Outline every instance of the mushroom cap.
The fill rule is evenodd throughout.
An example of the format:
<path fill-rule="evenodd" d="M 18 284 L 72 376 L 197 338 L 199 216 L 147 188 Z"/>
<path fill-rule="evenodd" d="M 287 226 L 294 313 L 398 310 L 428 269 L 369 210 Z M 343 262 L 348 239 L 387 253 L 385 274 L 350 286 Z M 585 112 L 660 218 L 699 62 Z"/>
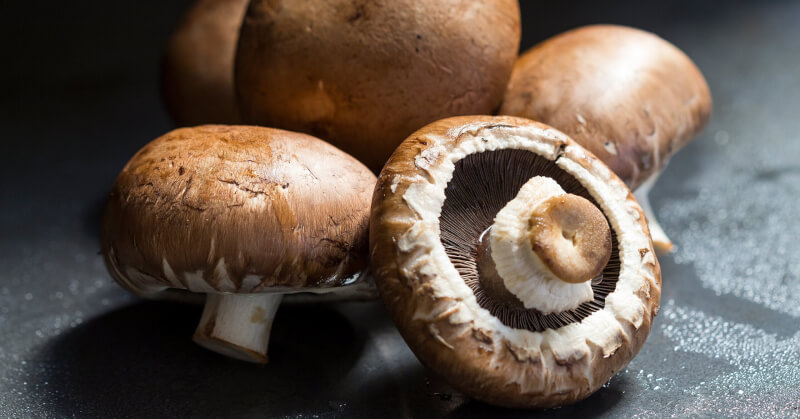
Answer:
<path fill-rule="evenodd" d="M 238 123 L 240 119 L 233 83 L 233 66 L 239 31 L 248 0 L 198 0 L 184 16 L 170 38 L 166 46 L 162 64 L 162 95 L 168 111 L 177 125 L 193 125 L 205 123 Z"/>
<path fill-rule="evenodd" d="M 682 147 L 703 128 L 711 113 L 712 103 L 710 92 L 704 77 L 689 57 L 667 41 L 651 33 L 627 27 L 608 25 L 593 25 L 572 30 L 551 38 L 535 46 L 520 56 L 516 63 L 499 113 L 534 119 L 559 129 L 605 162 L 633 190 L 663 167 L 669 157 Z"/>
<path fill-rule="evenodd" d="M 124 287 L 141 296 L 158 298 L 171 288 L 207 293 L 241 293 L 296 292 L 337 287 L 353 283 L 359 279 L 367 264 L 369 199 L 376 178 L 364 165 L 329 144 L 308 135 L 261 127 L 208 125 L 174 130 L 147 144 L 125 166 L 113 186 L 107 201 L 102 224 L 101 243 L 105 261 L 114 278 Z"/>
<path fill-rule="evenodd" d="M 418 130 L 400 145 L 381 172 L 374 192 L 370 225 L 371 269 L 382 297 L 402 335 L 421 362 L 447 379 L 454 387 L 479 400 L 508 407 L 551 407 L 581 400 L 597 390 L 634 357 L 647 337 L 660 300 L 661 276 L 644 215 L 626 185 L 599 160 L 562 133 L 546 125 L 521 118 L 474 116 L 443 119 Z M 570 194 L 579 189 L 603 211 L 618 243 L 614 245 L 618 274 L 602 304 L 579 320 L 562 326 L 538 331 L 510 326 L 483 307 L 459 270 L 465 258 L 450 256 L 444 245 L 447 232 L 441 227 L 454 217 L 472 221 L 479 217 L 465 211 L 482 211 L 489 191 L 479 192 L 481 187 L 508 189 L 509 179 L 534 169 L 503 160 L 495 166 L 490 157 L 513 150 L 516 156 L 534 154 L 556 170 L 567 173 L 574 182 L 560 185 Z M 473 169 L 487 179 L 477 186 L 459 180 L 458 170 L 467 170 L 466 162 L 480 154 L 488 157 L 473 164 Z M 479 200 L 468 210 L 447 206 L 449 192 Z M 465 226 L 479 232 L 486 226 Z"/>
<path fill-rule="evenodd" d="M 366 2 L 343 0 L 272 1 L 254 0 L 248 9 L 242 27 L 235 63 L 235 82 L 243 118 L 248 122 L 309 133 L 329 141 L 360 160 L 377 173 L 399 143 L 419 127 L 446 116 L 493 112 L 498 108 L 517 56 L 520 37 L 519 6 L 517 0 L 499 0 L 488 2 L 473 0 L 446 0 L 423 2 L 408 0 L 381 0 Z"/>

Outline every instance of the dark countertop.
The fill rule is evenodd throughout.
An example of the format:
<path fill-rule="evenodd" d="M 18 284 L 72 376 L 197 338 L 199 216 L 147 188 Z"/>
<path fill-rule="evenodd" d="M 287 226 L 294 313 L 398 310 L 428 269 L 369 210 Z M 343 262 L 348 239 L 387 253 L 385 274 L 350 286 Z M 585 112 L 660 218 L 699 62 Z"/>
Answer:
<path fill-rule="evenodd" d="M 499 409 L 464 398 L 423 368 L 409 351 L 378 302 L 282 306 L 275 322 L 268 366 L 259 367 L 223 358 L 194 345 L 190 339 L 201 308 L 143 301 L 129 295 L 112 282 L 98 254 L 98 217 L 107 191 L 120 168 L 141 145 L 172 128 L 158 98 L 157 77 L 159 49 L 186 2 L 92 2 L 2 4 L 0 23 L 4 49 L 0 170 L 0 417 L 130 416 L 453 417 L 528 416 L 532 413 Z M 590 399 L 542 416 L 729 416 L 774 417 L 800 416 L 800 212 L 800 1 L 734 2 L 619 2 L 613 7 L 595 2 L 523 2 L 524 47 L 570 27 L 597 22 L 629 24 L 656 32 L 686 51 L 706 75 L 715 100 L 714 114 L 705 132 L 675 157 L 652 193 L 653 203 L 665 229 L 678 244 L 675 253 L 660 258 L 664 281 L 662 307 L 646 345 L 626 369 Z"/>

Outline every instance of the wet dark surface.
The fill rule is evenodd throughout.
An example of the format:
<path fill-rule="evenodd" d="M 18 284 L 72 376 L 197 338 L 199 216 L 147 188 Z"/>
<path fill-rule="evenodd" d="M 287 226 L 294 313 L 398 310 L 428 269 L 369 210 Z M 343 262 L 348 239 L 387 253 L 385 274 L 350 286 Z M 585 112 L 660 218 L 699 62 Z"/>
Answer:
<path fill-rule="evenodd" d="M 0 163 L 0 417 L 128 416 L 409 417 L 523 417 L 534 413 L 499 409 L 467 399 L 431 374 L 412 356 L 379 303 L 281 307 L 275 325 L 268 366 L 259 367 L 225 359 L 195 346 L 190 340 L 200 308 L 138 300 L 112 283 L 98 255 L 97 226 L 102 201 L 117 172 L 139 146 L 172 128 L 157 95 L 157 69 L 161 45 L 186 2 L 82 2 L 2 4 L 0 31 L 4 44 Z M 706 75 L 715 99 L 714 115 L 704 133 L 675 157 L 652 193 L 654 208 L 677 245 L 675 253 L 661 258 L 664 281 L 662 308 L 647 344 L 626 370 L 588 400 L 540 416 L 800 416 L 800 225 L 797 221 L 800 185 L 800 3 L 788 1 L 689 2 L 562 2 L 524 2 L 524 46 L 577 25 L 598 22 L 630 24 L 653 31 L 687 51 Z"/>

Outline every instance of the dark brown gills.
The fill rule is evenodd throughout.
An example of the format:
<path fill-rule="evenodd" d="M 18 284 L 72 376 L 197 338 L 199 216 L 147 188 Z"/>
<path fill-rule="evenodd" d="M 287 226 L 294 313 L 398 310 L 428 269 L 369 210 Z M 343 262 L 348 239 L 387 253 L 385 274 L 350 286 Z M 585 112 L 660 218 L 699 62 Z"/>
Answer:
<path fill-rule="evenodd" d="M 605 297 L 615 289 L 620 270 L 619 250 L 615 231 L 612 225 L 612 255 L 603 272 L 592 280 L 594 300 L 583 303 L 574 309 L 556 313 L 544 314 L 534 309 L 526 309 L 517 298 L 496 298 L 499 293 L 484 288 L 480 280 L 480 272 L 488 269 L 478 267 L 480 236 L 492 223 L 497 213 L 514 197 L 525 182 L 534 176 L 545 176 L 553 178 L 566 192 L 584 197 L 599 207 L 593 197 L 574 177 L 557 166 L 553 161 L 527 150 L 507 149 L 471 154 L 456 162 L 453 176 L 445 191 L 445 199 L 439 220 L 441 241 L 450 260 L 476 296 L 478 304 L 509 327 L 539 332 L 549 329 L 555 329 L 579 321 L 605 306 Z"/>

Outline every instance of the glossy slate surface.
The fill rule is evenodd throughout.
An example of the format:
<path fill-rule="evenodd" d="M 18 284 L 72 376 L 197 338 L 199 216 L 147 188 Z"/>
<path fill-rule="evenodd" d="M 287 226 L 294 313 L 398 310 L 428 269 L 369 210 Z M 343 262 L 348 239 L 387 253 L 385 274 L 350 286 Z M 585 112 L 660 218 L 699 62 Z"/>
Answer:
<path fill-rule="evenodd" d="M 0 417 L 124 416 L 419 417 L 523 417 L 531 413 L 498 409 L 466 399 L 431 374 L 412 356 L 378 303 L 281 307 L 277 317 L 270 351 L 271 363 L 263 368 L 225 359 L 201 349 L 189 341 L 201 309 L 137 300 L 112 283 L 98 255 L 97 224 L 104 195 L 124 162 L 144 143 L 171 128 L 157 96 L 158 50 L 184 4 L 145 1 L 135 6 L 97 1 L 46 6 L 4 4 L 0 29 L 7 43 L 0 117 L 3 129 L 0 174 Z M 800 224 L 797 220 L 800 186 L 800 3 L 787 1 L 625 3 L 604 7 L 588 1 L 553 6 L 553 2 L 523 2 L 524 47 L 570 27 L 593 22 L 625 23 L 653 31 L 683 48 L 706 74 L 715 99 L 714 115 L 704 134 L 675 157 L 653 192 L 654 207 L 678 246 L 674 254 L 661 258 L 664 280 L 662 310 L 640 355 L 606 387 L 581 404 L 546 412 L 543 416 L 634 416 L 673 415 L 779 417 L 800 415 Z"/>

